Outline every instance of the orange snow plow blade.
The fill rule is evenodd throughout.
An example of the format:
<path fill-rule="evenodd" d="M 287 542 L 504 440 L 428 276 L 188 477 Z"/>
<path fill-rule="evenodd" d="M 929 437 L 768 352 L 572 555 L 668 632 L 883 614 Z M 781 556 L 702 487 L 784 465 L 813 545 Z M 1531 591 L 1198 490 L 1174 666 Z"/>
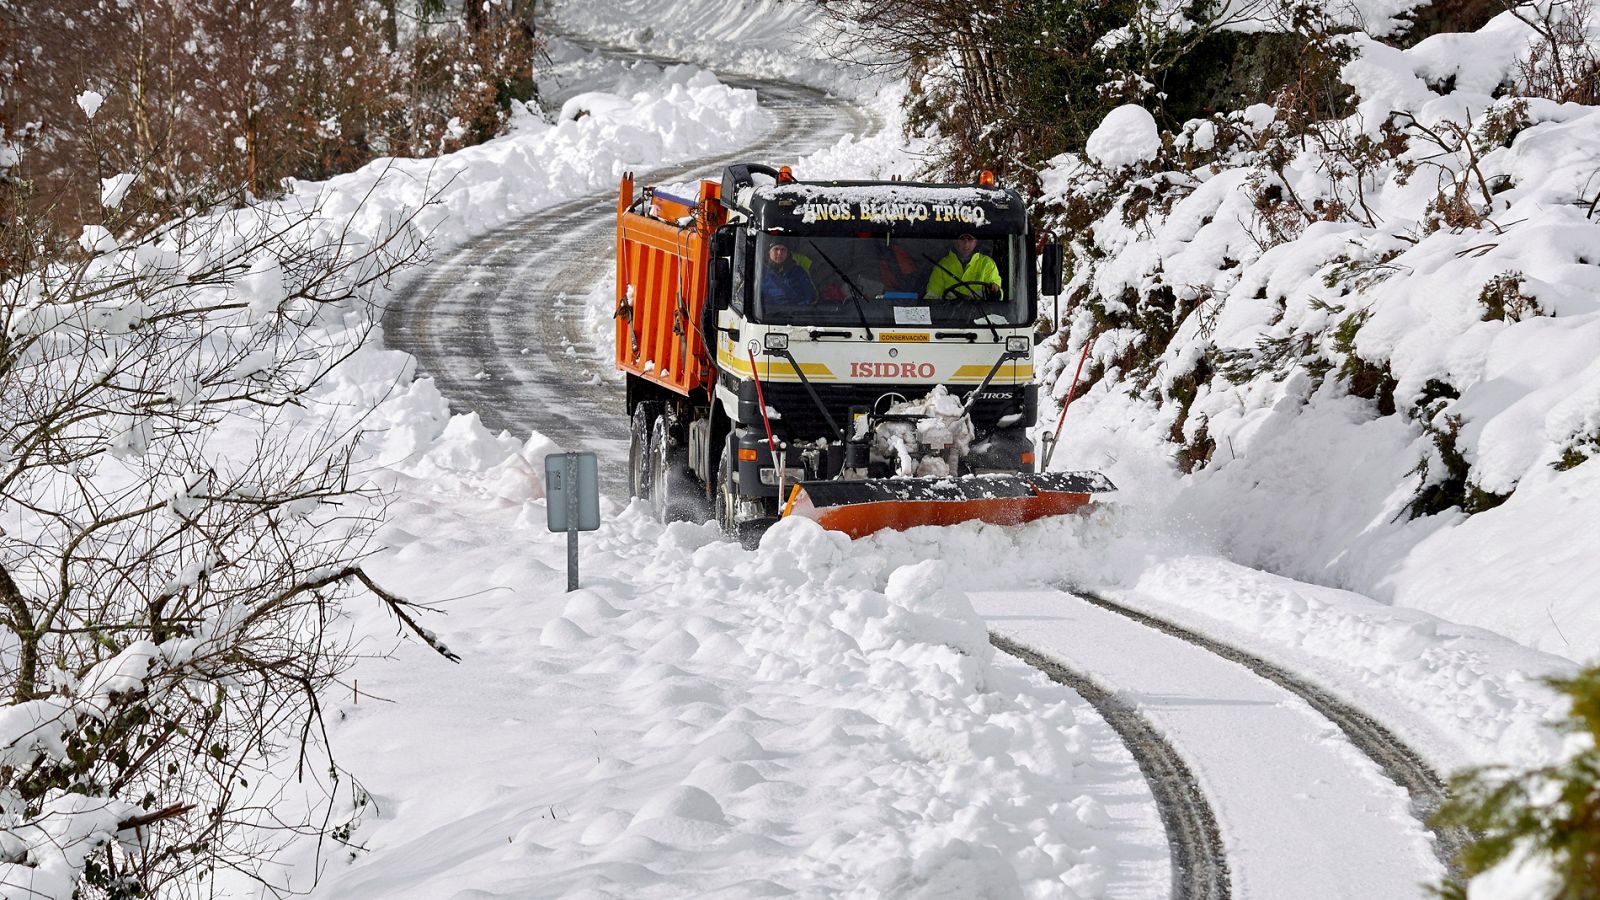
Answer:
<path fill-rule="evenodd" d="M 830 529 L 858 538 L 883 529 L 902 530 L 923 525 L 947 525 L 976 520 L 999 525 L 1015 525 L 1045 517 L 1076 512 L 1091 504 L 1094 494 L 1113 491 L 1116 487 L 1104 476 L 1093 471 L 985 475 L 961 477 L 814 481 L 796 484 L 783 515 L 809 518 Z"/>

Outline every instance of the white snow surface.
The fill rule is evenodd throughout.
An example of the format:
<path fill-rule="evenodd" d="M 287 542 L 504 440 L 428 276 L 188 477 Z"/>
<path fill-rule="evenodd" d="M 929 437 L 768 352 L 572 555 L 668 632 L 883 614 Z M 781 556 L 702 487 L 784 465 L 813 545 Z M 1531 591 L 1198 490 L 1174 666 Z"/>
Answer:
<path fill-rule="evenodd" d="M 1423 898 L 1444 872 L 1432 851 L 1432 838 L 1410 812 L 1410 797 L 1375 764 L 1353 748 L 1338 729 L 1299 698 L 1229 660 L 1053 589 L 975 594 L 974 604 L 1016 639 L 1117 687 L 1119 700 L 1137 708 L 1183 756 L 1213 809 L 1229 861 L 1233 896 L 1268 898 Z"/>
<path fill-rule="evenodd" d="M 93 90 L 85 90 L 76 97 L 75 101 L 87 119 L 92 120 L 103 103 L 105 98 L 101 93 Z"/>
<path fill-rule="evenodd" d="M 603 529 L 581 539 L 583 590 L 564 593 L 565 537 L 546 532 L 542 459 L 562 437 L 491 435 L 473 415 L 457 416 L 408 356 L 369 345 L 354 353 L 297 427 L 372 407 L 364 460 L 397 498 L 370 569 L 383 585 L 448 613 L 424 621 L 465 660 L 453 667 L 367 609 L 352 622 L 376 657 L 359 664 L 350 693 L 325 702 L 334 749 L 361 787 L 341 786 L 334 822 L 350 826 L 343 842 L 302 843 L 263 876 L 319 897 L 748 896 L 1137 898 L 1163 895 L 1170 878 L 1164 834 L 1132 759 L 1082 699 L 990 649 L 986 629 L 1019 630 L 1044 645 L 1071 630 L 1034 610 L 1004 609 L 1063 586 L 1091 589 L 1249 647 L 1376 712 L 1442 770 L 1479 762 L 1547 763 L 1567 748 L 1543 722 L 1562 711 L 1538 676 L 1563 672 L 1600 642 L 1594 609 L 1563 600 L 1596 564 L 1570 537 L 1597 533 L 1595 463 L 1549 475 L 1546 435 L 1588 427 L 1597 417 L 1581 350 L 1589 308 L 1578 254 L 1591 226 L 1565 207 L 1593 137 L 1585 110 L 1548 109 L 1498 163 L 1521 174 L 1508 198 L 1550 225 L 1489 252 L 1515 255 L 1547 302 L 1571 313 L 1552 344 L 1532 320 L 1485 329 L 1457 314 L 1477 272 L 1415 282 L 1367 326 L 1414 385 L 1427 369 L 1469 371 L 1491 389 L 1463 396 L 1487 470 L 1519 478 L 1517 495 L 1496 511 L 1465 521 L 1390 524 L 1420 438 L 1350 398 L 1296 382 L 1252 385 L 1205 401 L 1224 459 L 1198 477 L 1178 478 L 1162 439 L 1171 422 L 1102 388 L 1073 406 L 1060 465 L 1108 471 L 1123 490 L 1093 515 L 1007 528 L 972 524 L 847 540 L 803 520 L 784 521 L 748 552 L 703 526 L 654 524 L 638 509 L 605 504 Z M 440 249 L 561 200 L 614 186 L 618 174 L 753 139 L 767 124 L 748 92 L 730 90 L 693 68 L 619 67 L 558 47 L 560 65 L 606 77 L 568 80 L 555 122 L 525 117 L 511 136 L 431 162 L 397 161 L 297 190 L 290 204 L 320 199 L 331 221 L 350 217 L 358 237 L 443 187 L 420 221 Z M 789 38 L 816 23 L 811 5 L 763 0 L 691 0 L 666 17 L 641 0 L 557 4 L 561 27 L 782 76 L 820 70 Z M 1354 229 L 1312 229 L 1280 252 L 1250 259 L 1236 227 L 1241 182 L 1226 172 L 1203 183 L 1156 238 L 1114 237 L 1125 257 L 1103 277 L 1137 279 L 1153 258 L 1209 284 L 1221 255 L 1248 261 L 1221 290 L 1291 297 L 1290 321 L 1309 316 L 1318 263 Z M 797 172 L 883 176 L 907 167 L 888 90 L 878 100 L 890 127 L 801 162 Z M 0 722 L 6 749 L 58 740 L 62 710 L 15 706 Z M 136 685 L 144 646 L 95 671 L 85 696 Z M 1245 344 L 1274 325 L 1245 301 L 1224 310 L 1216 329 Z M 1446 236 L 1412 250 L 1419 274 L 1450 266 L 1468 243 Z M 1249 768 L 1205 768 L 1208 791 L 1231 797 L 1262 785 Z M 282 275 L 264 267 L 240 280 L 237 293 L 264 308 L 278 301 Z M 1416 856 L 1417 832 L 1381 791 L 1375 816 Z M 1404 339 L 1429 322 L 1450 349 L 1442 357 Z M 59 821 L 102 834 L 113 817 L 85 808 Z M 1342 825 L 1309 817 L 1297 825 L 1330 844 Z M 600 285 L 584 297 L 599 322 L 609 321 L 608 290 Z M 1426 41 L 1403 59 L 1437 69 L 1442 50 Z M 1415 96 L 1416 77 L 1389 66 L 1396 98 Z M 1225 838 L 1238 844 L 1255 824 L 1226 814 Z M 1323 734 L 1318 751 L 1349 758 L 1341 738 Z M 1475 897 L 1523 897 L 1512 887 L 1475 886 Z M 240 881 L 221 885 L 241 897 L 260 890 Z"/>
<path fill-rule="evenodd" d="M 127 192 L 137 180 L 137 173 L 122 173 L 101 180 L 101 205 L 109 209 L 116 209 L 121 203 Z"/>
<path fill-rule="evenodd" d="M 1091 134 L 1086 143 L 1086 152 L 1088 157 L 1107 169 L 1119 169 L 1149 162 L 1155 159 L 1160 149 L 1160 137 L 1154 117 L 1142 107 L 1133 103 L 1114 108 Z"/>
<path fill-rule="evenodd" d="M 1077 698 L 994 652 L 964 592 L 949 587 L 949 566 L 926 559 L 890 565 L 800 519 L 774 530 L 755 553 L 724 540 L 711 527 L 651 523 L 640 508 L 607 510 L 605 526 L 582 540 L 583 590 L 563 594 L 564 536 L 546 533 L 534 464 L 548 442 L 520 446 L 470 423 L 441 436 L 408 481 L 380 576 L 450 610 L 440 635 L 466 657 L 460 668 L 446 667 L 415 646 L 360 672 L 361 689 L 399 703 L 343 702 L 334 744 L 358 757 L 369 802 L 351 839 L 365 849 L 330 863 L 314 897 L 543 896 L 1002 896 L 1081 897 L 1149 895 L 1168 878 L 1160 828 L 1137 772 L 1108 730 Z M 441 556 L 459 564 L 441 572 Z"/>
<path fill-rule="evenodd" d="M 873 76 L 837 57 L 839 49 L 817 3 L 776 0 L 692 0 L 674 3 L 669 14 L 654 0 L 552 0 L 547 11 L 561 32 L 658 55 L 715 65 L 719 71 L 772 77 L 834 91 L 842 95 L 870 98 L 886 86 L 883 75 Z"/>

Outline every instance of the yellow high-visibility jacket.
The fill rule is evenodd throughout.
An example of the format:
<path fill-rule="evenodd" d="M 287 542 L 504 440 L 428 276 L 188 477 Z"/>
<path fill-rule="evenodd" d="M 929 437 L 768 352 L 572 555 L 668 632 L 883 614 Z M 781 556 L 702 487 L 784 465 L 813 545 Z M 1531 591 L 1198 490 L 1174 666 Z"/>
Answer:
<path fill-rule="evenodd" d="M 1001 277 L 996 263 L 992 258 L 982 252 L 975 252 L 963 268 L 957 255 L 952 251 L 941 260 L 931 273 L 924 296 L 935 299 L 943 298 L 947 290 L 961 282 L 992 284 L 998 289 L 1001 285 Z M 977 288 L 967 288 L 958 292 L 966 298 L 981 299 L 984 291 Z"/>

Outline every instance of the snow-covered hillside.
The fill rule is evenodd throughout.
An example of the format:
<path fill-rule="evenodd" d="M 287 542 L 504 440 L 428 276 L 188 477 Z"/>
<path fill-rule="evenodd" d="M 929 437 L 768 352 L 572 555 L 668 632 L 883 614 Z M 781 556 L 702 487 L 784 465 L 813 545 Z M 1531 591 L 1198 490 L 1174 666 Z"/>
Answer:
<path fill-rule="evenodd" d="M 820 5 L 782 0 L 698 0 L 673 5 L 670 14 L 663 15 L 662 4 L 648 0 L 553 0 L 548 9 L 557 31 L 661 56 L 713 65 L 721 72 L 776 78 L 856 96 L 868 97 L 882 87 L 882 81 L 836 57 Z"/>
<path fill-rule="evenodd" d="M 1201 546 L 1242 563 L 1493 630 L 1548 652 L 1584 661 L 1600 647 L 1600 615 L 1595 615 L 1600 559 L 1589 548 L 1600 534 L 1600 468 L 1590 461 L 1600 429 L 1599 225 L 1592 216 L 1600 159 L 1600 108 L 1517 95 L 1538 36 L 1508 12 L 1475 34 L 1438 34 L 1403 52 L 1357 34 L 1343 75 L 1357 101 L 1349 118 L 1320 126 L 1305 138 L 1290 133 L 1287 114 L 1263 105 L 1191 123 L 1163 146 L 1152 129 L 1142 149 L 1082 159 L 1060 157 L 1046 179 L 1056 199 L 1071 203 L 1115 185 L 1121 197 L 1078 246 L 1068 338 L 1044 351 L 1057 396 L 1065 395 L 1087 337 L 1094 387 L 1071 411 L 1059 465 L 1106 468 L 1126 489 L 1126 503 L 1153 510 Z M 1177 456 L 1199 471 L 1179 478 Z"/>

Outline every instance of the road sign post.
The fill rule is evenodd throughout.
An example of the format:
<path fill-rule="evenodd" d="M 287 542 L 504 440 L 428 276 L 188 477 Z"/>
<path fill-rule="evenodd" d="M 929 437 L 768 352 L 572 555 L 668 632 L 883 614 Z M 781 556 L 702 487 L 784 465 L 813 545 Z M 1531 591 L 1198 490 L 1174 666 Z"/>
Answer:
<path fill-rule="evenodd" d="M 545 468 L 547 492 L 547 521 L 550 532 L 567 532 L 568 592 L 576 590 L 579 584 L 578 551 L 578 532 L 599 529 L 597 459 L 593 452 L 550 454 L 545 457 Z"/>

